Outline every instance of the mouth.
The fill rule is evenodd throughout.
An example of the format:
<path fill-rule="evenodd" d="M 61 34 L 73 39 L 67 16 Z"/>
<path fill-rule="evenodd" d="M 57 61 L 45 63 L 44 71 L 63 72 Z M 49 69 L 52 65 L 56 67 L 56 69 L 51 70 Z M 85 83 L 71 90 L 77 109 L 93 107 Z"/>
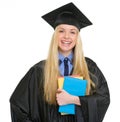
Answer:
<path fill-rule="evenodd" d="M 68 45 L 72 43 L 71 41 L 62 40 L 61 43 L 65 45 Z"/>

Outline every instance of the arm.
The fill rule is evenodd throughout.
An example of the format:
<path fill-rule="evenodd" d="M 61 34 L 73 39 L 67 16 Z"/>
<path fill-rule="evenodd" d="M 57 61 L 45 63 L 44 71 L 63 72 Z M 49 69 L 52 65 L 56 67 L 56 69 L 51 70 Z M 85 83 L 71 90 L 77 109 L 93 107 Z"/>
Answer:
<path fill-rule="evenodd" d="M 26 113 L 19 107 L 11 103 L 10 106 L 11 104 L 11 118 L 12 122 L 33 122 L 30 120 L 30 116 L 29 118 L 28 113 Z"/>
<path fill-rule="evenodd" d="M 30 69 L 30 70 L 24 77 L 20 82 L 16 88 L 10 99 L 11 112 L 11 116 L 12 122 L 33 122 L 29 119 L 31 118 L 30 115 L 30 109 L 29 105 L 30 107 L 29 96 L 29 83 L 32 79 L 33 73 L 33 69 Z"/>
<path fill-rule="evenodd" d="M 57 90 L 56 98 L 58 105 L 62 105 L 71 104 L 81 105 L 80 102 L 80 101 L 79 97 L 75 96 L 72 95 L 68 93 L 64 90 L 60 89 Z"/>
<path fill-rule="evenodd" d="M 102 122 L 103 119 L 110 103 L 110 98 L 108 86 L 106 80 L 104 76 L 100 70 L 94 62 L 90 61 L 89 63 L 88 61 L 88 65 L 89 71 L 93 74 L 91 75 L 90 75 L 92 80 L 95 82 L 96 86 L 96 91 L 92 94 L 88 96 L 79 97 L 81 103 L 81 107 L 85 122 Z M 76 111 L 78 114 L 79 108 L 79 106 L 76 106 Z"/>

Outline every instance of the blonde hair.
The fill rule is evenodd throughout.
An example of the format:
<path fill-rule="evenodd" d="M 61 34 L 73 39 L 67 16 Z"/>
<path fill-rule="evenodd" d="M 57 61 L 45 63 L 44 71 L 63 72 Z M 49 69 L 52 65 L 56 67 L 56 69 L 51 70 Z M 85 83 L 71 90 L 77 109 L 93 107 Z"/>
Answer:
<path fill-rule="evenodd" d="M 53 34 L 49 50 L 48 57 L 45 64 L 44 76 L 45 80 L 44 85 L 44 94 L 45 100 L 51 104 L 56 104 L 56 91 L 58 87 L 57 86 L 57 80 L 60 75 L 59 70 L 58 52 L 58 48 L 57 33 L 57 26 L 54 33 L 55 34 Z M 83 76 L 84 79 L 88 80 L 87 88 L 86 93 L 86 95 L 89 95 L 90 93 L 91 85 L 94 85 L 91 79 L 90 78 L 88 69 L 83 53 L 82 48 L 82 44 L 81 39 L 79 34 L 78 33 L 78 38 L 75 46 L 74 49 L 73 65 L 74 67 L 72 75 L 78 75 Z"/>

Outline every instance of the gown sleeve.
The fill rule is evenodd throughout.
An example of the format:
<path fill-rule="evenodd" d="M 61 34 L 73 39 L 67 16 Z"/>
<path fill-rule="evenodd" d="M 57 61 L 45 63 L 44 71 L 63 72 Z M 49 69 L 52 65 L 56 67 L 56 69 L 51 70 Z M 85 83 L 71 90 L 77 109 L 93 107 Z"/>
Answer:
<path fill-rule="evenodd" d="M 31 90 L 37 86 L 37 84 L 35 82 L 37 78 L 35 71 L 35 69 L 33 66 L 22 79 L 16 88 L 11 97 L 10 100 L 11 114 L 12 122 L 33 122 L 31 118 L 31 108 L 32 110 L 31 103 L 32 99 L 36 98 L 35 99 L 34 101 L 38 101 L 36 100 L 37 98 L 38 97 L 34 95 L 37 93 L 34 93 L 38 90 L 33 90 L 35 91 Z"/>
<path fill-rule="evenodd" d="M 92 75 L 90 75 L 92 80 L 93 80 L 94 83 L 95 81 L 96 87 L 95 91 L 91 94 L 91 95 L 79 97 L 80 98 L 81 106 L 76 106 L 76 116 L 77 122 L 79 122 L 81 118 L 80 119 L 79 113 L 80 115 L 80 109 L 82 110 L 83 118 L 84 118 L 84 122 L 102 122 L 103 119 L 110 103 L 110 98 L 108 86 L 105 78 L 103 74 L 97 66 L 93 61 L 89 59 L 88 63 L 88 67 L 89 71 Z"/>

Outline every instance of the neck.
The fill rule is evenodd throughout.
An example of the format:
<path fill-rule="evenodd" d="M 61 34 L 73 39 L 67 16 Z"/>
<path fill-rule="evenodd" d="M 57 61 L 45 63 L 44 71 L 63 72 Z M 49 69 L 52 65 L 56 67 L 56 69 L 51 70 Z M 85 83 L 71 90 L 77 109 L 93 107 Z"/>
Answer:
<path fill-rule="evenodd" d="M 58 52 L 61 53 L 64 57 L 68 57 L 72 52 L 73 51 L 68 52 L 64 52 L 60 51 Z"/>

